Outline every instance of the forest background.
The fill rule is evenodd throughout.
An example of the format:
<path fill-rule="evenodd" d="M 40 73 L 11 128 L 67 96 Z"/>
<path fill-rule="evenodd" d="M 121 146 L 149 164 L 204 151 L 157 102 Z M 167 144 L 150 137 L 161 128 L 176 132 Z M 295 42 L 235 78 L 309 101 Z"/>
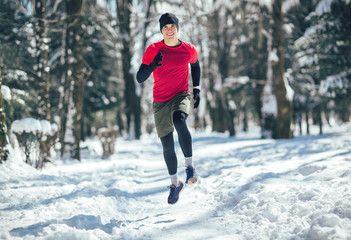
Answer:
<path fill-rule="evenodd" d="M 152 77 L 142 85 L 137 84 L 135 77 L 144 52 L 149 44 L 162 39 L 157 19 L 165 12 L 175 13 L 180 20 L 180 39 L 195 45 L 198 49 L 201 68 L 201 102 L 199 108 L 190 113 L 189 124 L 197 130 L 208 129 L 234 136 L 238 130 L 247 131 L 250 122 L 260 126 L 262 138 L 294 138 L 294 133 L 309 134 L 309 124 L 318 124 L 322 133 L 323 123 L 346 122 L 350 120 L 351 83 L 351 0 L 253 0 L 247 1 L 219 0 L 57 0 L 0 0 L 0 151 L 2 160 L 6 158 L 6 145 L 12 141 L 11 127 L 15 120 L 30 118 L 47 121 L 57 126 L 54 135 L 43 137 L 38 131 L 31 142 L 39 140 L 42 162 L 49 157 L 48 149 L 54 144 L 59 148 L 62 157 L 80 159 L 80 142 L 89 137 L 97 135 L 106 143 L 120 136 L 138 140 L 143 133 L 154 133 L 152 109 Z M 29 134 L 25 136 L 17 134 L 17 138 L 30 138 Z"/>

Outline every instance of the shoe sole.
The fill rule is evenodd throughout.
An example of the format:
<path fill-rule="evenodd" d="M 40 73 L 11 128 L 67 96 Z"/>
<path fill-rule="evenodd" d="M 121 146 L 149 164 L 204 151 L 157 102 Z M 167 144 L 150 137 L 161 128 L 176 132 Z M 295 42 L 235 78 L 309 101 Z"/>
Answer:
<path fill-rule="evenodd" d="M 190 178 L 186 184 L 187 185 L 192 185 L 196 183 L 197 182 L 197 178 Z"/>

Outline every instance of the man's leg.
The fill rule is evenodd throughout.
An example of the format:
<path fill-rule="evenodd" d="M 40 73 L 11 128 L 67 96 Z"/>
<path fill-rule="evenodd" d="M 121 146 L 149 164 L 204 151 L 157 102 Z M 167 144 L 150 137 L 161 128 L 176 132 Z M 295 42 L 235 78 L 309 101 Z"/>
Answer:
<path fill-rule="evenodd" d="M 176 130 L 178 134 L 178 140 L 183 153 L 185 158 L 191 158 L 192 156 L 192 138 L 190 133 L 187 127 L 186 121 L 187 117 L 187 114 L 181 111 L 176 111 L 173 115 L 173 122 Z"/>
<path fill-rule="evenodd" d="M 166 163 L 169 174 L 170 175 L 172 184 L 176 186 L 178 185 L 177 168 L 177 159 L 176 154 L 174 149 L 174 145 L 173 132 L 170 132 L 169 134 L 165 136 L 160 138 L 162 143 L 163 151 L 164 158 Z"/>
<path fill-rule="evenodd" d="M 186 122 L 187 114 L 184 114 L 186 113 L 180 111 L 176 111 L 173 115 L 173 122 L 178 134 L 179 143 L 180 145 L 185 158 L 186 172 L 187 177 L 186 180 L 186 184 L 190 185 L 196 182 L 197 178 L 195 170 L 193 166 L 192 159 L 192 140 L 191 135 L 187 127 Z"/>
<path fill-rule="evenodd" d="M 170 176 L 172 184 L 170 187 L 170 192 L 168 198 L 168 204 L 174 204 L 178 201 L 180 192 L 182 191 L 184 185 L 183 184 L 178 178 L 177 171 L 177 158 L 174 149 L 173 131 L 167 135 L 161 138 L 161 142 L 162 144 L 164 157 Z"/>

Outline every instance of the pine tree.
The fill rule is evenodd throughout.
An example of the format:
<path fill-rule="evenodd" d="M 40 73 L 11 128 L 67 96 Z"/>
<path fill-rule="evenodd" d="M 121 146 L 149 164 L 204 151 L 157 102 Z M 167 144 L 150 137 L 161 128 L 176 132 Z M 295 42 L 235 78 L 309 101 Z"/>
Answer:
<path fill-rule="evenodd" d="M 315 122 L 320 125 L 320 133 L 322 133 L 321 113 L 329 111 L 327 108 L 327 103 L 333 103 L 336 107 L 337 112 L 341 119 L 348 121 L 348 117 L 344 113 L 348 114 L 350 111 L 349 107 L 350 103 L 350 87 L 351 49 L 350 34 L 351 32 L 350 17 L 351 4 L 341 0 L 333 2 L 326 10 L 322 11 L 321 5 L 317 5 L 312 13 L 306 18 L 308 26 L 303 35 L 298 39 L 295 42 L 297 64 L 294 65 L 294 81 L 301 82 L 308 80 L 311 93 L 311 109 L 312 107 Z M 306 85 L 301 87 L 306 89 Z M 324 5 L 324 2 L 319 3 Z"/>
<path fill-rule="evenodd" d="M 84 114 L 83 119 L 83 131 L 82 140 L 86 137 L 90 136 L 91 132 L 91 128 L 108 128 L 118 124 L 116 117 L 116 112 L 122 111 L 122 101 L 124 81 L 120 77 L 121 68 L 118 55 L 119 49 L 119 44 L 120 39 L 115 30 L 115 20 L 109 11 L 105 8 L 101 6 L 94 1 L 88 0 L 86 3 L 86 8 L 89 11 L 89 15 L 85 15 L 84 22 L 86 26 L 84 36 L 85 46 L 85 52 L 84 57 L 89 67 L 90 74 L 86 80 L 83 110 Z"/>
<path fill-rule="evenodd" d="M 302 123 L 304 122 L 306 126 L 306 133 L 309 134 L 310 130 L 309 118 L 311 105 L 312 96 L 314 91 L 311 87 L 311 82 L 313 82 L 310 76 L 297 73 L 296 68 L 297 66 L 296 55 L 298 51 L 294 45 L 295 41 L 303 36 L 308 26 L 306 19 L 307 16 L 312 12 L 314 8 L 312 0 L 300 0 L 298 4 L 292 6 L 286 14 L 285 17 L 286 17 L 288 26 L 291 27 L 291 32 L 287 36 L 285 42 L 286 57 L 285 60 L 287 60 L 285 64 L 288 71 L 291 71 L 291 75 L 288 80 L 292 87 L 294 91 L 293 110 L 293 120 L 295 124 L 298 124 L 300 133 L 301 136 L 303 134 Z"/>
<path fill-rule="evenodd" d="M 37 87 L 33 72 L 33 66 L 35 65 L 33 61 L 34 57 L 31 41 L 33 36 L 32 31 L 28 31 L 31 27 L 30 17 L 27 14 L 26 10 L 22 5 L 22 1 L 0 1 L 0 56 L 2 75 L 2 80 L 3 84 L 10 88 L 12 97 L 9 101 L 5 100 L 5 107 L 7 126 L 9 126 L 12 121 L 26 117 L 36 113 L 38 101 L 36 91 Z"/>

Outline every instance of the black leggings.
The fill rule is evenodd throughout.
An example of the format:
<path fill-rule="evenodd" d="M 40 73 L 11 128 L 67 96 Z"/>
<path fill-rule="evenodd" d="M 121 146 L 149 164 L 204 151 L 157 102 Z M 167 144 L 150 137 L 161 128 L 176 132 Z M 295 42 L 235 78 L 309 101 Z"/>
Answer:
<path fill-rule="evenodd" d="M 187 114 L 180 111 L 176 111 L 173 115 L 173 122 L 176 130 L 178 134 L 178 140 L 182 151 L 185 157 L 192 157 L 192 140 L 191 135 L 187 127 L 186 122 Z M 169 174 L 172 175 L 177 173 L 177 158 L 175 152 L 174 146 L 173 131 L 167 135 L 161 138 L 160 137 L 163 149 L 163 153 L 164 157 L 168 170 Z"/>

